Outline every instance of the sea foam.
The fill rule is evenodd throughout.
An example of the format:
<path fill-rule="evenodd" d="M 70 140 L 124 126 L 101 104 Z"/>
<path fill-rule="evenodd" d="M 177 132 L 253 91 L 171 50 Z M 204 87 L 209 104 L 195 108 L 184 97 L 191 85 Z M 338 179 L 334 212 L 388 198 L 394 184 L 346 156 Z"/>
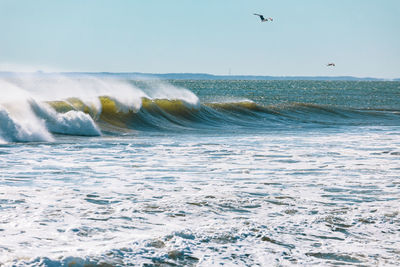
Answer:
<path fill-rule="evenodd" d="M 47 127 L 51 132 L 56 133 L 63 134 L 76 135 L 97 136 L 102 134 L 99 129 L 93 120 L 89 115 L 85 113 L 80 111 L 76 111 L 72 110 L 65 113 L 58 113 L 47 104 L 40 104 L 34 101 L 31 101 L 31 105 L 36 115 L 44 120 Z"/>
<path fill-rule="evenodd" d="M 0 139 L 3 142 L 23 142 L 42 141 L 49 142 L 54 140 L 51 133 L 55 133 L 75 135 L 88 135 L 92 136 L 101 135 L 100 131 L 90 116 L 80 111 L 72 111 L 65 113 L 58 113 L 46 103 L 37 101 L 28 91 L 20 87 L 21 83 L 14 83 L 4 80 L 0 80 Z"/>
<path fill-rule="evenodd" d="M 5 81 L 0 81 L 0 136 L 2 140 L 9 142 L 19 142 L 42 141 L 52 141 L 53 137 L 48 131 L 43 120 L 35 115 L 30 106 L 29 101 L 29 95 L 24 91 L 12 84 Z"/>

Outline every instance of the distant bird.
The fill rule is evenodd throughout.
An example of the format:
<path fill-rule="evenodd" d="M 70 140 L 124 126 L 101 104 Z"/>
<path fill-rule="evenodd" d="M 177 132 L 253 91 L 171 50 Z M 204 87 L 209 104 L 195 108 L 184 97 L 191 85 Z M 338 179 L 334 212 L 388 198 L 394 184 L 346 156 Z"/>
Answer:
<path fill-rule="evenodd" d="M 266 18 L 262 15 L 254 13 L 254 15 L 259 16 L 261 20 L 261 22 L 265 22 L 272 21 L 274 20 L 271 18 Z"/>
<path fill-rule="evenodd" d="M 334 67 L 335 65 L 335 63 L 329 63 L 328 62 L 327 67 Z"/>

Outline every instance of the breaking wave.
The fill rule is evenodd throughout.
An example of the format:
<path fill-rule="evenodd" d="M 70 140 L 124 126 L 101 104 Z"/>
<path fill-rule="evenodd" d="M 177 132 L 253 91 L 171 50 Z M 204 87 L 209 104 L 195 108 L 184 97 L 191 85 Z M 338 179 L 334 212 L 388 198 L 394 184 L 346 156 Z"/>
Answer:
<path fill-rule="evenodd" d="M 399 113 L 394 111 L 390 112 L 363 110 L 356 110 L 320 105 L 301 103 L 295 103 L 270 106 L 263 106 L 249 100 L 235 102 L 213 103 L 203 103 L 199 105 L 194 105 L 179 99 L 153 99 L 142 97 L 139 110 L 133 108 L 129 109 L 118 101 L 108 96 L 100 96 L 99 100 L 101 105 L 101 113 L 77 99 L 68 99 L 64 101 L 48 102 L 59 113 L 77 110 L 90 114 L 104 128 L 109 129 L 113 127 L 134 130 L 158 130 L 173 131 L 207 129 L 258 129 L 263 130 L 281 126 L 305 125 L 310 126 L 357 125 L 367 125 L 374 124 L 381 125 L 398 123 Z"/>
<path fill-rule="evenodd" d="M 264 106 L 247 99 L 237 101 L 200 103 L 199 98 L 189 90 L 171 85 L 162 81 L 143 82 L 145 86 L 140 88 L 125 80 L 111 79 L 87 76 L 68 77 L 56 75 L 46 77 L 25 75 L 21 77 L 15 76 L 0 79 L 0 143 L 13 142 L 54 141 L 54 134 L 89 136 L 98 136 L 104 134 L 131 131 L 177 131 L 207 129 L 207 130 L 222 129 L 229 131 L 236 131 L 241 129 L 264 130 L 276 129 L 280 127 L 297 126 L 367 125 L 398 124 L 399 111 L 360 110 L 343 108 L 332 106 L 303 103 L 280 104 L 271 106 Z"/>
<path fill-rule="evenodd" d="M 45 102 L 40 101 L 29 92 L 20 87 L 16 84 L 1 80 L 0 85 L 0 140 L 3 142 L 24 142 L 39 141 L 48 142 L 54 140 L 53 133 L 58 134 L 74 135 L 95 136 L 102 135 L 100 130 L 90 115 L 78 110 L 73 110 L 64 113 L 56 112 L 50 105 Z"/>

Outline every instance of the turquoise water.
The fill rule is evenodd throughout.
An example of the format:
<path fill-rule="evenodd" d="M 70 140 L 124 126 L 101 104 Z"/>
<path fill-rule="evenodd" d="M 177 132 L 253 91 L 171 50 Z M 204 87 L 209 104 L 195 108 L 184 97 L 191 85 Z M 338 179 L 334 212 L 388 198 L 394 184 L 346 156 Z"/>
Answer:
<path fill-rule="evenodd" d="M 2 78 L 0 85 L 0 264 L 7 266 L 82 266 L 86 265 L 139 266 L 190 266 L 353 265 L 357 266 L 396 265 L 400 260 L 399 242 L 400 214 L 399 206 L 400 188 L 400 82 L 250 81 L 126 80 L 81 76 L 18 77 Z"/>

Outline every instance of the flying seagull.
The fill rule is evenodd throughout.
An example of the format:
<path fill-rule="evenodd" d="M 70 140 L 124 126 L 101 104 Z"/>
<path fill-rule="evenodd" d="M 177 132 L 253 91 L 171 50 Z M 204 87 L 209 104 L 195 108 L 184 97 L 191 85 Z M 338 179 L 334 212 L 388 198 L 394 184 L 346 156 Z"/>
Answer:
<path fill-rule="evenodd" d="M 262 15 L 254 13 L 254 15 L 259 16 L 261 20 L 261 22 L 265 22 L 272 21 L 274 20 L 271 18 L 266 18 Z"/>
<path fill-rule="evenodd" d="M 328 63 L 327 66 L 330 67 L 334 67 L 335 65 L 335 63 Z"/>

